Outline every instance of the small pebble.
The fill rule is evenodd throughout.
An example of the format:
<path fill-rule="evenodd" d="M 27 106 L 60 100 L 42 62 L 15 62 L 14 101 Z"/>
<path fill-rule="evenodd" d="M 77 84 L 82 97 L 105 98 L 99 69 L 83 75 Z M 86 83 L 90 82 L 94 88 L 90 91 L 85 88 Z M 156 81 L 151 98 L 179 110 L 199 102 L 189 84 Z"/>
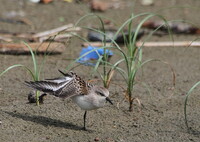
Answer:
<path fill-rule="evenodd" d="M 101 138 L 97 137 L 93 140 L 95 141 L 99 141 L 100 139 Z"/>
<path fill-rule="evenodd" d="M 154 1 L 152 0 L 142 0 L 141 3 L 142 5 L 147 6 L 155 4 L 154 3 Z"/>
<path fill-rule="evenodd" d="M 51 138 L 47 136 L 46 139 L 47 140 L 49 140 Z"/>
<path fill-rule="evenodd" d="M 39 3 L 41 1 L 39 0 L 28 0 L 31 2 L 35 3 Z"/>
<path fill-rule="evenodd" d="M 100 1 L 101 0 L 91 0 L 90 4 L 91 10 L 95 11 L 99 11 L 103 12 L 107 10 L 109 7 L 108 3 Z"/>

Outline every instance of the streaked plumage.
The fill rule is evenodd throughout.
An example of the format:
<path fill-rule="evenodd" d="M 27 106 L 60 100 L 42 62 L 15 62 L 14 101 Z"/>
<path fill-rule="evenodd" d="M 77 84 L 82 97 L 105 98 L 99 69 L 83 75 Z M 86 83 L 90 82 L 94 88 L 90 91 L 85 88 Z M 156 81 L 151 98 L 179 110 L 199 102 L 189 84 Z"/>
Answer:
<path fill-rule="evenodd" d="M 32 82 L 32 81 L 29 82 L 25 81 L 25 84 L 30 87 L 48 94 L 63 98 L 72 98 L 72 99 L 81 109 L 85 110 L 84 119 L 84 129 L 86 129 L 85 127 L 86 111 L 89 110 L 97 109 L 104 106 L 105 102 L 107 101 L 111 103 L 112 104 L 111 100 L 108 98 L 109 94 L 109 92 L 106 88 L 95 85 L 92 85 L 86 82 L 80 77 L 75 73 L 71 71 L 72 72 L 66 73 L 66 74 L 59 70 L 64 76 L 64 77 L 57 78 L 53 79 L 48 79 L 41 81 Z"/>

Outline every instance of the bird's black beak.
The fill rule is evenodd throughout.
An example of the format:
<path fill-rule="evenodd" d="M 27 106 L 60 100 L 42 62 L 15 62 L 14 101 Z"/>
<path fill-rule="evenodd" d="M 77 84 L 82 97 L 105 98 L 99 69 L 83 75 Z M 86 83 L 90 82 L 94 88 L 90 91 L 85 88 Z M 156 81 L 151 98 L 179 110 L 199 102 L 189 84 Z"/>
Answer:
<path fill-rule="evenodd" d="M 112 100 L 111 102 L 110 98 L 106 97 L 106 101 L 107 101 L 111 104 L 113 105 Z"/>

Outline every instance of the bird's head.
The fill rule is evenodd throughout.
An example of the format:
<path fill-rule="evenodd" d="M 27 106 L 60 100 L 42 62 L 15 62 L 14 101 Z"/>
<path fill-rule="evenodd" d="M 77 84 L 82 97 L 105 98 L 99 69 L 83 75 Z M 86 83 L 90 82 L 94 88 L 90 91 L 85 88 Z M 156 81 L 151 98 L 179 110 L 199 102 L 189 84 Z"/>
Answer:
<path fill-rule="evenodd" d="M 101 87 L 97 86 L 99 87 L 95 87 L 95 93 L 100 96 L 104 98 L 105 98 L 105 100 L 109 102 L 109 103 L 113 105 L 113 104 L 109 97 L 109 93 L 108 89 L 104 88 L 105 87 Z"/>

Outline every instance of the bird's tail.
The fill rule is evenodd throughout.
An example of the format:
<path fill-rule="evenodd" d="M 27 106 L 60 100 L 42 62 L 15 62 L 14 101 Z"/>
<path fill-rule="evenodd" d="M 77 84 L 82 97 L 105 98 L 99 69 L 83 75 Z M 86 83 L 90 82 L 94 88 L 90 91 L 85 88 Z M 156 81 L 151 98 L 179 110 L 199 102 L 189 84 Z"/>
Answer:
<path fill-rule="evenodd" d="M 64 71 L 62 71 L 58 69 L 59 72 L 64 76 L 68 76 L 68 74 L 63 72 Z"/>
<path fill-rule="evenodd" d="M 64 73 L 64 72 L 58 69 L 58 70 L 63 76 L 68 77 L 73 77 L 75 75 L 76 77 L 76 73 L 72 71 L 68 72 L 69 73 Z"/>

